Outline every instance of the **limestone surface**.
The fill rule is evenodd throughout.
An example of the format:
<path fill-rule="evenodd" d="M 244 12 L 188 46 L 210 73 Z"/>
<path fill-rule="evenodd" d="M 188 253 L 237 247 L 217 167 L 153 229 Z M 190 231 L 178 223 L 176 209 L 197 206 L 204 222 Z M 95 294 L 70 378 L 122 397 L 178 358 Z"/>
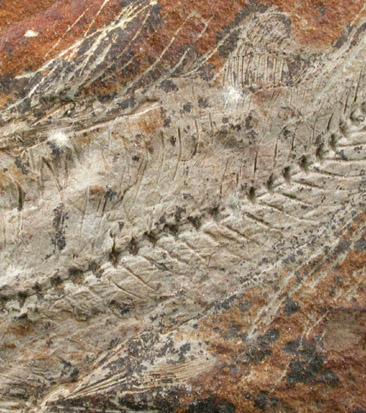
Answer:
<path fill-rule="evenodd" d="M 0 15 L 0 411 L 9 412 L 312 412 L 338 412 L 361 413 L 366 411 L 366 276 L 366 70 L 366 6 L 363 0 L 344 1 L 266 0 L 261 1 L 155 0 L 34 0 L 26 2 L 3 2 Z"/>

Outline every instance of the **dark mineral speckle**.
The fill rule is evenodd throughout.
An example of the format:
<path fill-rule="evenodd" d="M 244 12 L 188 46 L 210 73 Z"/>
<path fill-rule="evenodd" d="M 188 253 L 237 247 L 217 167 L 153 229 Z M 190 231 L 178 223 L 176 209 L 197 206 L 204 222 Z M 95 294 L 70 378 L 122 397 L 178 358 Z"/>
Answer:
<path fill-rule="evenodd" d="M 354 247 L 355 249 L 355 251 L 365 251 L 366 249 L 366 239 L 364 238 L 362 238 L 356 242 Z"/>
<path fill-rule="evenodd" d="M 235 413 L 235 406 L 231 402 L 225 401 L 218 402 L 215 397 L 211 397 L 206 399 L 195 401 L 190 404 L 188 409 L 188 413 Z"/>
<path fill-rule="evenodd" d="M 171 80 L 165 80 L 160 83 L 160 88 L 164 90 L 166 93 L 174 91 L 178 89 L 174 82 Z"/>
<path fill-rule="evenodd" d="M 299 310 L 299 306 L 298 303 L 289 298 L 287 298 L 285 302 L 285 309 L 284 309 L 286 314 L 290 316 L 297 312 Z"/>

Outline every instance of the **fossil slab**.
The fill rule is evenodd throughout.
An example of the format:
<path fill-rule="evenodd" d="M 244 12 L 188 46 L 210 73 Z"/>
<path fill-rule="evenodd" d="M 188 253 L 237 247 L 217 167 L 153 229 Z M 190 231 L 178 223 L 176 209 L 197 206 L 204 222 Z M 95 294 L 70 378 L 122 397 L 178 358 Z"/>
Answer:
<path fill-rule="evenodd" d="M 362 412 L 366 407 L 364 392 L 366 319 L 365 306 L 366 72 L 366 8 L 362 1 L 340 2 L 242 1 L 223 2 L 150 0 L 78 2 L 35 0 L 18 7 L 6 3 L 0 19 L 0 187 L 0 272 L 1 324 L 0 411 L 59 412 L 79 411 L 224 412 L 265 411 L 279 412 L 314 411 Z"/>

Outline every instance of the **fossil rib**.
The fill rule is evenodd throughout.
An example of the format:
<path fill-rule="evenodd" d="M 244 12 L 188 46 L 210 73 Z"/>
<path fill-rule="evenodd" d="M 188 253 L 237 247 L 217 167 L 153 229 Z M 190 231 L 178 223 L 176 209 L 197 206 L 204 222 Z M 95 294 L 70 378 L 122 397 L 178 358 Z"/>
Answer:
<path fill-rule="evenodd" d="M 200 377 L 208 377 L 225 362 L 219 346 L 213 348 L 203 326 L 217 322 L 230 308 L 244 306 L 246 295 L 260 291 L 252 311 L 241 328 L 240 340 L 249 346 L 243 354 L 256 365 L 255 343 L 266 356 L 276 337 L 264 331 L 278 319 L 285 298 L 290 315 L 297 310 L 292 297 L 321 287 L 331 268 L 341 267 L 348 255 L 338 245 L 353 232 L 347 248 L 356 248 L 362 240 L 363 223 L 353 229 L 365 208 L 366 133 L 365 12 L 361 6 L 350 11 L 347 22 L 333 24 L 326 20 L 317 29 L 322 36 L 312 39 L 302 30 L 293 7 L 272 0 L 263 3 L 234 1 L 230 11 L 220 3 L 212 7 L 204 1 L 184 2 L 183 10 L 167 1 L 141 0 L 119 2 L 94 0 L 71 21 L 65 1 L 65 15 L 54 20 L 65 27 L 51 39 L 42 30 L 40 16 L 32 16 L 34 27 L 25 37 L 30 46 L 30 69 L 19 55 L 23 44 L 9 32 L 10 46 L 17 52 L 1 65 L 0 138 L 0 284 L 2 345 L 0 375 L 0 410 L 9 411 L 132 411 L 140 406 L 145 411 L 183 411 L 194 398 L 188 394 Z M 329 309 L 297 343 L 307 347 L 310 334 L 331 314 Z M 320 369 L 309 382 L 332 382 L 333 375 Z M 238 411 L 247 411 L 249 401 L 235 401 Z M 343 297 L 351 297 L 356 291 L 349 286 Z M 53 5 L 46 13 L 56 12 L 63 2 Z M 0 39 L 0 54 L 5 52 L 5 38 Z M 295 379 L 289 361 L 289 383 Z M 310 26 L 316 17 L 303 15 Z M 250 375 L 242 380 L 251 386 Z M 164 396 L 168 407 L 159 404 Z"/>

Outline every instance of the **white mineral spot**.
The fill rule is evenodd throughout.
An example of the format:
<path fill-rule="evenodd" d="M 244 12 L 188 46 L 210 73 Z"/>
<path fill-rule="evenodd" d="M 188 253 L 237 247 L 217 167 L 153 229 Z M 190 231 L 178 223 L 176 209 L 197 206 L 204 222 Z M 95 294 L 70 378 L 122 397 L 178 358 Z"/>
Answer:
<path fill-rule="evenodd" d="M 225 107 L 235 106 L 242 100 L 243 96 L 241 90 L 232 86 L 230 86 L 224 89 L 224 99 Z"/>
<path fill-rule="evenodd" d="M 32 30 L 27 30 L 27 31 L 24 35 L 24 37 L 33 38 L 33 37 L 37 37 L 39 34 L 39 33 Z"/>
<path fill-rule="evenodd" d="M 56 145 L 58 148 L 63 149 L 69 147 L 70 147 L 69 137 L 62 131 L 58 130 L 59 131 L 52 131 L 49 136 L 48 141 Z"/>

